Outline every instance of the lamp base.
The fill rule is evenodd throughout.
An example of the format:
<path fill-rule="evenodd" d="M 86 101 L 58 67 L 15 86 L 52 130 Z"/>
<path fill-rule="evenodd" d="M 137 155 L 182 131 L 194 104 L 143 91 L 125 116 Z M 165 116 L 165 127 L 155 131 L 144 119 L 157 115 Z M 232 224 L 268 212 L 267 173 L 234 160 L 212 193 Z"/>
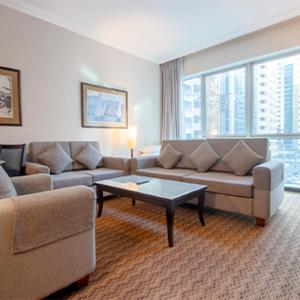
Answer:
<path fill-rule="evenodd" d="M 131 148 L 130 151 L 130 157 L 132 160 L 133 156 L 133 148 Z"/>

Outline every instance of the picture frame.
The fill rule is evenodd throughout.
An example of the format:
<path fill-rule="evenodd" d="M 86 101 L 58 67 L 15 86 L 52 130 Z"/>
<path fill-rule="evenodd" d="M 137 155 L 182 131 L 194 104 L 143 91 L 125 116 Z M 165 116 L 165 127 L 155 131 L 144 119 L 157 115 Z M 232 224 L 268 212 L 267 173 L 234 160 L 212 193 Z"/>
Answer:
<path fill-rule="evenodd" d="M 0 67 L 0 126 L 22 126 L 21 100 L 20 77 L 20 70 L 4 67 Z"/>
<path fill-rule="evenodd" d="M 91 128 L 121 128 L 126 129 L 128 126 L 128 92 L 124 90 L 115 89 L 97 85 L 81 82 L 81 94 L 82 116 L 82 127 Z"/>

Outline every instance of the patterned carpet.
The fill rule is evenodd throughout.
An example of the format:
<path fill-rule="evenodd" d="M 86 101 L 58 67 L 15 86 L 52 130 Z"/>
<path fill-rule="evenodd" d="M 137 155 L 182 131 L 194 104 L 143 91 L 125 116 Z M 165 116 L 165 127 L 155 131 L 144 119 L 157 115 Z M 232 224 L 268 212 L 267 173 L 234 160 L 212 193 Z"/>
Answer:
<path fill-rule="evenodd" d="M 202 227 L 199 223 L 196 211 L 187 207 L 179 207 L 175 215 L 174 248 L 167 247 L 165 213 L 162 208 L 141 202 L 132 208 L 130 199 L 123 198 L 113 199 L 105 202 L 102 217 L 97 220 L 97 269 L 92 277 L 88 286 L 70 294 L 64 294 L 64 298 L 75 299 L 300 299 L 300 194 L 286 193 L 286 200 L 266 228 L 255 227 L 253 219 L 233 214 L 210 210 L 206 211 L 206 227 Z"/>

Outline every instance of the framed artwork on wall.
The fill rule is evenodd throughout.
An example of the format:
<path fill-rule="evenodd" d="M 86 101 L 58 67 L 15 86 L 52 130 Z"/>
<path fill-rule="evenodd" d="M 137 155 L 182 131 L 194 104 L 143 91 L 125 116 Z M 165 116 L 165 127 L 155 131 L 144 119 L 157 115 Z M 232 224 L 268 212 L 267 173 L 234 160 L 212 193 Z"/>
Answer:
<path fill-rule="evenodd" d="M 0 66 L 0 126 L 22 126 L 21 109 L 20 83 L 20 72 L 19 70 L 3 67 Z"/>
<path fill-rule="evenodd" d="M 97 128 L 127 128 L 128 120 L 128 95 L 127 91 L 110 88 L 105 87 L 86 83 L 81 83 L 81 91 L 82 113 L 82 127 Z"/>

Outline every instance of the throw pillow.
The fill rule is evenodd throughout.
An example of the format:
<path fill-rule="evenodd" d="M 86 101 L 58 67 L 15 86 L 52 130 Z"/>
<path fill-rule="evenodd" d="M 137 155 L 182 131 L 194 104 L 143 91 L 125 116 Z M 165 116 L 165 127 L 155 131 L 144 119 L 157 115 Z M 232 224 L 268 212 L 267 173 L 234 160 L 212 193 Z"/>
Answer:
<path fill-rule="evenodd" d="M 2 199 L 12 197 L 16 197 L 17 195 L 17 193 L 13 184 L 11 180 L 3 168 L 0 165 L 0 199 Z"/>
<path fill-rule="evenodd" d="M 56 143 L 47 150 L 38 156 L 42 163 L 46 165 L 50 168 L 50 172 L 54 174 L 58 174 L 62 173 L 69 164 L 73 161 L 71 158 L 63 149 L 58 143 Z"/>
<path fill-rule="evenodd" d="M 76 156 L 76 160 L 85 166 L 89 169 L 94 169 L 98 166 L 101 161 L 103 157 L 94 147 L 89 144 L 87 144 L 81 151 L 77 157 Z"/>
<path fill-rule="evenodd" d="M 242 176 L 246 175 L 253 167 L 260 163 L 263 159 L 263 157 L 259 155 L 250 148 L 244 141 L 240 140 L 234 146 L 223 158 L 222 160 L 231 170 L 232 168 L 233 173 L 237 175 Z"/>
<path fill-rule="evenodd" d="M 207 141 L 203 141 L 200 146 L 195 149 L 190 155 L 189 158 L 197 168 L 198 172 L 205 172 L 211 168 L 220 158 L 220 157 L 213 149 L 209 144 Z"/>
<path fill-rule="evenodd" d="M 175 164 L 179 161 L 182 156 L 182 154 L 175 149 L 169 144 L 165 147 L 157 158 L 158 163 L 164 168 L 169 169 L 170 169 L 175 166 Z"/>

